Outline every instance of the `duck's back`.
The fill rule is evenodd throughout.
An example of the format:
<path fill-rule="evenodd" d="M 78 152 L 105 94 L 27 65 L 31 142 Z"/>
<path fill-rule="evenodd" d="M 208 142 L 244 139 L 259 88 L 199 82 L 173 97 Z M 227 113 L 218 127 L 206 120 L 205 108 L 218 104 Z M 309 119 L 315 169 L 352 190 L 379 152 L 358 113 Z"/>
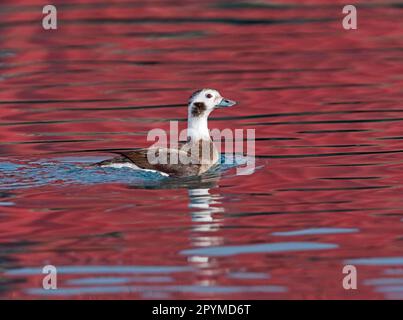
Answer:
<path fill-rule="evenodd" d="M 134 167 L 140 169 L 158 171 L 173 176 L 188 176 L 201 175 L 218 162 L 219 158 L 218 152 L 212 141 L 200 140 L 195 142 L 189 142 L 181 146 L 180 149 L 155 147 L 124 152 L 118 152 L 121 156 L 108 160 L 102 161 L 97 165 L 104 166 L 123 166 L 128 163 L 132 163 Z"/>

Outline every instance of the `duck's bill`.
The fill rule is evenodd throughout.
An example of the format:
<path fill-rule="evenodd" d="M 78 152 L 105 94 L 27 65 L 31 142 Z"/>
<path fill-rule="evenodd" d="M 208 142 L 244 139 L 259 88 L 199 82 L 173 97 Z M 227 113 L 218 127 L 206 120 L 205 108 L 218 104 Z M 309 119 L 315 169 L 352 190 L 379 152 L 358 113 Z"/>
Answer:
<path fill-rule="evenodd" d="M 236 104 L 236 102 L 228 99 L 223 98 L 216 106 L 218 108 L 230 107 Z"/>

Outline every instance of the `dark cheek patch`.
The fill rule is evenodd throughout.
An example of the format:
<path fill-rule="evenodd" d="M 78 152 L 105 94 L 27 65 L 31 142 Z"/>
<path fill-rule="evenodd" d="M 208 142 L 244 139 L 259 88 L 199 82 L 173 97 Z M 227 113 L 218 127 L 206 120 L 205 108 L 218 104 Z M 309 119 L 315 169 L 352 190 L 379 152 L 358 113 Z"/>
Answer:
<path fill-rule="evenodd" d="M 191 113 L 193 117 L 194 116 L 197 117 L 203 114 L 206 109 L 206 107 L 204 103 L 202 102 L 195 102 L 193 105 Z"/>

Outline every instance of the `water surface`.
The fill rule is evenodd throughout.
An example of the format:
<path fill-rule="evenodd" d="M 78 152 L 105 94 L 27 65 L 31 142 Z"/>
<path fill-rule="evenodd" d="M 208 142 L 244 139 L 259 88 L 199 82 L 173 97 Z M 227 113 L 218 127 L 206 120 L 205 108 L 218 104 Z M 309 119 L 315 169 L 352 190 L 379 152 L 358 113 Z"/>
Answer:
<path fill-rule="evenodd" d="M 56 1 L 59 17 L 58 31 L 43 31 L 40 20 L 43 2 L 36 0 L 4 0 L 0 8 L 0 298 L 53 298 L 208 299 L 349 298 L 385 299 L 402 297 L 403 253 L 402 249 L 403 101 L 403 32 L 401 3 L 384 1 L 358 2 L 359 28 L 353 31 L 342 30 L 342 4 L 328 1 L 157 1 Z M 147 146 L 146 133 L 153 128 L 169 129 L 169 120 L 179 120 L 181 130 L 186 126 L 186 101 L 191 92 L 202 87 L 216 88 L 225 96 L 239 102 L 236 108 L 213 112 L 210 128 L 256 129 L 256 171 L 248 176 L 236 175 L 237 162 L 197 179 L 168 179 L 123 169 L 102 169 L 87 167 L 93 162 L 108 158 L 113 150 Z M 42 267 L 49 264 L 58 267 L 58 291 L 42 290 Z M 358 290 L 348 292 L 342 288 L 343 268 L 347 264 L 356 265 L 358 272 Z"/>

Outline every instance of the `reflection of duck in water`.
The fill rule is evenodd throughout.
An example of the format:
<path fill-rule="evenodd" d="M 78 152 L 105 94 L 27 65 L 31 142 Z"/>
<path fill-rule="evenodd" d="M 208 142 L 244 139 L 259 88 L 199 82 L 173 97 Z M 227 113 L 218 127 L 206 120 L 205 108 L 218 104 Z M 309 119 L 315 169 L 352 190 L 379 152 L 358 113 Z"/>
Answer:
<path fill-rule="evenodd" d="M 218 235 L 216 232 L 220 230 L 220 219 L 215 218 L 213 214 L 225 212 L 221 204 L 220 195 L 216 194 L 210 194 L 210 188 L 206 188 L 188 189 L 189 199 L 189 207 L 191 210 L 191 217 L 194 224 L 192 228 L 192 233 L 190 237 L 190 240 L 192 247 L 202 247 L 217 246 L 223 243 L 223 237 Z M 206 256 L 194 255 L 190 255 L 188 258 L 189 262 L 194 263 L 199 267 L 207 268 L 212 266 L 211 263 L 210 258 Z M 207 278 L 208 282 L 212 281 L 209 276 Z M 203 285 L 207 285 L 205 281 L 202 281 Z"/>
<path fill-rule="evenodd" d="M 157 171 L 165 175 L 182 177 L 200 175 L 207 171 L 219 161 L 219 154 L 212 141 L 209 133 L 208 124 L 208 117 L 213 110 L 217 108 L 234 106 L 235 102 L 223 98 L 218 91 L 211 89 L 204 89 L 194 92 L 190 98 L 188 108 L 188 142 L 178 148 L 151 147 L 147 149 L 142 149 L 125 152 L 118 152 L 121 156 L 108 160 L 103 161 L 97 164 L 101 166 L 126 167 L 130 167 L 134 169 Z M 159 160 L 164 159 L 164 161 Z"/>
<path fill-rule="evenodd" d="M 225 210 L 221 207 L 210 206 L 216 204 L 220 204 L 218 200 L 220 196 L 210 195 L 208 187 L 203 189 L 188 189 L 189 197 L 189 208 L 195 210 L 191 212 L 192 216 L 192 221 L 197 222 L 214 222 L 213 213 L 223 212 Z"/>

